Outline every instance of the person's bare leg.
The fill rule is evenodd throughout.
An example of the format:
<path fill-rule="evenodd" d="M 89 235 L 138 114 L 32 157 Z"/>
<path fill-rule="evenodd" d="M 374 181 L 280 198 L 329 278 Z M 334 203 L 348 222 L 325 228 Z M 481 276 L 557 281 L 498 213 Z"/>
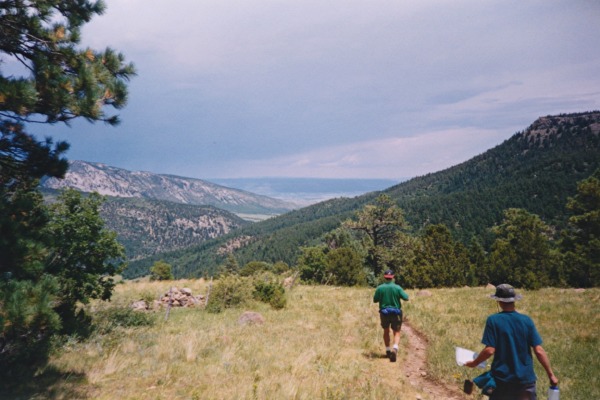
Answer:
<path fill-rule="evenodd" d="M 389 356 L 391 362 L 395 362 L 397 357 L 398 350 L 400 337 L 400 331 L 398 330 L 399 331 L 394 330 L 394 344 Z"/>
<path fill-rule="evenodd" d="M 383 337 L 386 348 L 389 348 L 390 346 L 390 334 L 389 329 L 384 329 Z"/>
<path fill-rule="evenodd" d="M 399 348 L 400 334 L 401 333 L 399 329 L 398 331 L 394 331 L 394 348 L 398 349 Z"/>

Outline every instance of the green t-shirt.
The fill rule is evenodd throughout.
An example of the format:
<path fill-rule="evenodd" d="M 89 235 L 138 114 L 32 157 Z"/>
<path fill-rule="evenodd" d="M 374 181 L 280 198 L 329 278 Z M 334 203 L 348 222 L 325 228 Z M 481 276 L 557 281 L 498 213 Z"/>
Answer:
<path fill-rule="evenodd" d="M 403 288 L 396 284 L 392 281 L 381 284 L 377 287 L 373 298 L 373 302 L 379 303 L 379 310 L 383 309 L 387 307 L 391 307 L 401 309 L 401 299 L 407 301 L 409 300 L 408 294 L 403 290 Z"/>

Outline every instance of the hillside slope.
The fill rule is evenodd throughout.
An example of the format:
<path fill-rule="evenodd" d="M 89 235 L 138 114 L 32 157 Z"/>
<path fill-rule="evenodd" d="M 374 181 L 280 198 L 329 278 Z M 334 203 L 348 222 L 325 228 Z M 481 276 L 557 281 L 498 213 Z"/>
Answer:
<path fill-rule="evenodd" d="M 417 230 L 427 224 L 443 223 L 449 227 L 457 239 L 467 242 L 474 236 L 482 237 L 485 243 L 490 227 L 501 220 L 503 211 L 512 207 L 523 208 L 542 217 L 545 221 L 560 228 L 567 219 L 565 205 L 568 197 L 575 193 L 577 182 L 588 177 L 600 166 L 600 111 L 538 118 L 526 131 L 517 133 L 500 145 L 464 163 L 442 171 L 413 179 L 385 190 L 405 212 L 408 222 Z M 350 199 L 335 199 L 298 210 L 236 230 L 221 238 L 204 243 L 200 246 L 160 255 L 171 263 L 177 276 L 198 276 L 212 273 L 224 260 L 228 251 L 233 251 L 240 265 L 253 259 L 271 262 L 282 261 L 294 264 L 301 247 L 316 243 L 321 235 L 338 226 L 344 220 L 376 198 L 378 191 Z M 149 258 L 132 264 L 126 274 L 131 277 L 141 274 L 155 258 Z"/>
<path fill-rule="evenodd" d="M 153 254 L 185 248 L 227 234 L 232 230 L 249 224 L 250 223 L 229 212 L 209 206 L 198 206 L 146 199 L 126 198 L 108 198 L 101 208 L 101 215 L 105 222 L 108 229 L 117 232 L 119 242 L 125 246 L 128 259 L 135 259 Z"/>
<path fill-rule="evenodd" d="M 100 214 L 105 223 L 106 228 L 116 232 L 118 241 L 125 246 L 126 260 L 133 260 L 198 245 L 206 241 L 226 234 L 233 230 L 251 224 L 245 220 L 230 212 L 214 207 L 175 203 L 166 201 L 136 198 L 124 198 L 105 196 L 105 200 L 100 209 Z M 60 191 L 51 189 L 41 189 L 47 202 L 55 202 Z"/>

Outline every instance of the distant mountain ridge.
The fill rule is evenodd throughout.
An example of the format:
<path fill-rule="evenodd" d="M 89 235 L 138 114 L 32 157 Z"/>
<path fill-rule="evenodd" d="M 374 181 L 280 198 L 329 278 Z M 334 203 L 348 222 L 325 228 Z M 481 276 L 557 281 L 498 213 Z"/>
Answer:
<path fill-rule="evenodd" d="M 568 218 L 566 207 L 567 198 L 575 194 L 578 182 L 588 177 L 600 167 L 600 111 L 589 112 L 541 117 L 522 132 L 518 132 L 503 143 L 465 162 L 442 171 L 411 179 L 382 191 L 389 196 L 404 210 L 406 218 L 416 232 L 428 224 L 442 223 L 448 227 L 455 238 L 467 244 L 475 237 L 485 243 L 489 243 L 491 227 L 502 221 L 504 209 L 521 208 L 538 215 L 546 222 L 560 230 Z M 232 249 L 240 266 L 249 261 L 284 262 L 292 264 L 296 261 L 302 247 L 320 243 L 322 235 L 338 227 L 342 221 L 353 216 L 356 211 L 375 200 L 379 193 L 375 192 L 352 198 L 332 199 L 235 230 L 225 236 L 205 242 L 198 246 L 159 255 L 174 267 L 174 273 L 179 277 L 211 275 L 225 260 L 227 244 L 244 237 L 243 245 Z M 124 275 L 129 278 L 139 276 L 156 257 L 131 263 Z"/>
<path fill-rule="evenodd" d="M 71 161 L 69 170 L 64 179 L 49 178 L 41 181 L 41 187 L 49 189 L 59 189 L 70 187 L 83 192 L 96 192 L 100 194 L 114 197 L 152 199 L 192 205 L 212 206 L 238 214 L 256 214 L 277 215 L 300 207 L 294 203 L 223 186 L 199 179 L 137 171 L 131 171 L 98 163 L 79 161 Z"/>

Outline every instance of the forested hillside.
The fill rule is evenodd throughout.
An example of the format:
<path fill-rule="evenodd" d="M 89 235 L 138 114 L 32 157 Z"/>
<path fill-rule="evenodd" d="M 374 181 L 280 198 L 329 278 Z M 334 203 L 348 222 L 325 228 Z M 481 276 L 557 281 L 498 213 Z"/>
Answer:
<path fill-rule="evenodd" d="M 564 228 L 567 218 L 566 200 L 575 194 L 577 182 L 590 176 L 600 165 L 600 111 L 540 118 L 524 131 L 517 133 L 500 145 L 466 162 L 446 170 L 413 179 L 390 188 L 383 192 L 391 197 L 403 211 L 415 234 L 430 224 L 445 224 L 455 238 L 466 243 L 476 236 L 486 246 L 490 241 L 490 228 L 502 220 L 504 209 L 521 208 L 539 216 L 547 223 L 558 229 Z M 373 202 L 380 193 L 372 193 L 350 199 L 336 199 L 321 203 L 236 230 L 225 236 L 205 243 L 200 246 L 159 255 L 132 263 L 126 272 L 127 278 L 146 274 L 151 264 L 159 258 L 171 263 L 177 276 L 199 276 L 213 274 L 232 251 L 240 265 L 255 260 L 270 262 L 282 261 L 292 265 L 296 262 L 302 247 L 318 243 L 324 234 L 338 227 L 345 220 L 351 217 L 366 204 Z"/>
<path fill-rule="evenodd" d="M 489 228 L 500 220 L 503 210 L 510 208 L 523 208 L 541 217 L 547 224 L 563 227 L 567 217 L 565 206 L 568 197 L 574 194 L 577 182 L 591 175 L 600 165 L 600 112 L 540 118 L 526 130 L 518 133 L 502 144 L 464 163 L 440 172 L 417 178 L 391 188 L 385 192 L 398 201 L 400 207 L 404 209 L 408 220 L 418 227 L 425 223 L 443 223 L 452 230 L 456 238 L 466 242 L 474 235 L 485 237 Z"/>

